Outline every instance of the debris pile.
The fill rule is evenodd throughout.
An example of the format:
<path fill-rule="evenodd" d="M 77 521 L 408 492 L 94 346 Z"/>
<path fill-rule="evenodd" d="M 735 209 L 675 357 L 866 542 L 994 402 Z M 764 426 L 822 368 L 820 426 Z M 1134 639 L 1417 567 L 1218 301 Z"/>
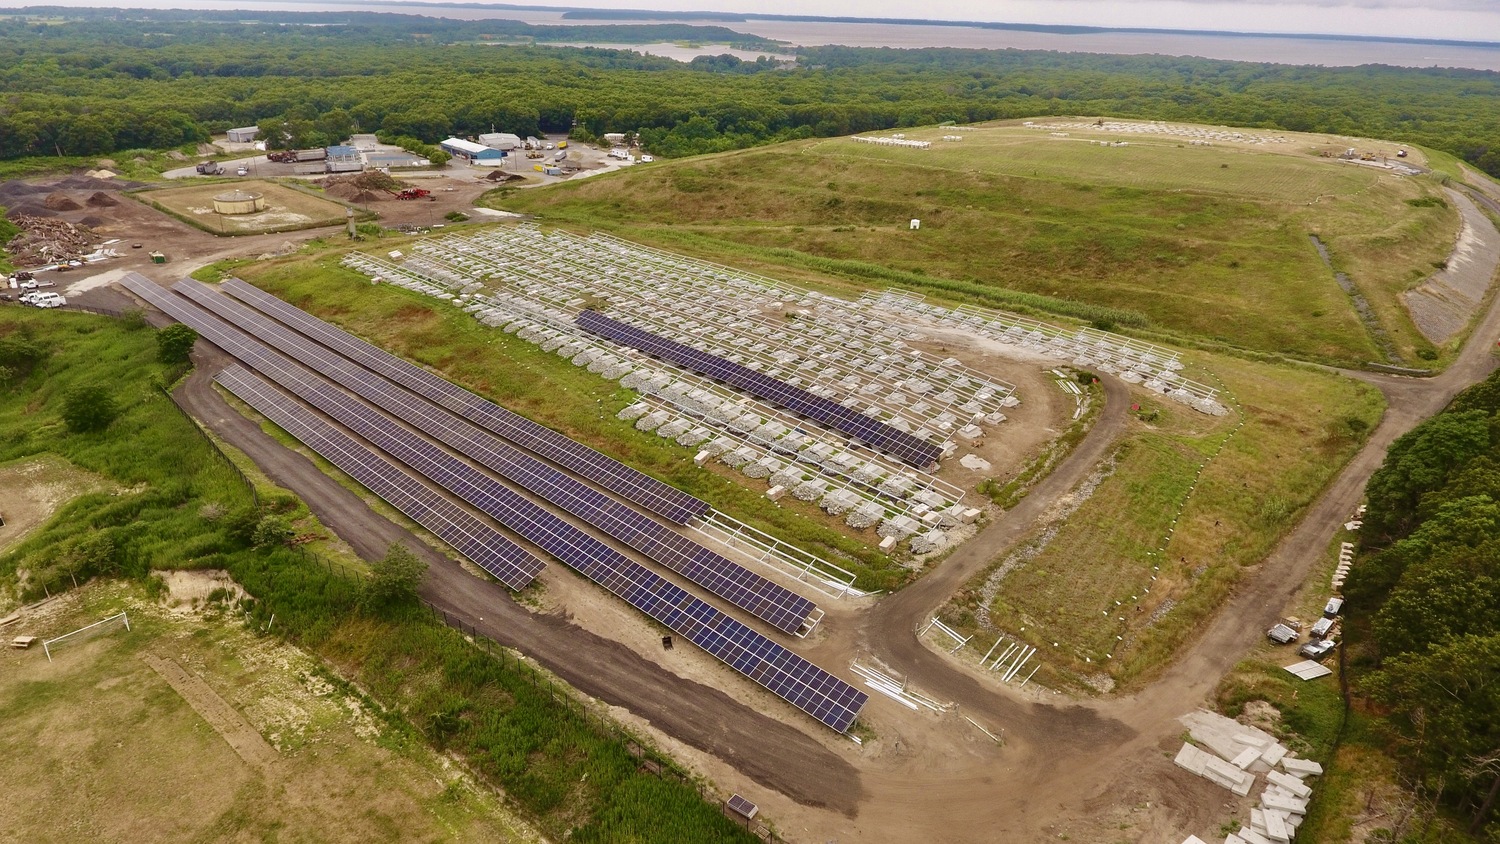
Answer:
<path fill-rule="evenodd" d="M 58 219 L 26 214 L 12 214 L 9 219 L 22 231 L 5 246 L 11 261 L 18 266 L 38 266 L 62 261 L 77 260 L 93 251 L 94 245 L 90 236 L 76 226 Z"/>

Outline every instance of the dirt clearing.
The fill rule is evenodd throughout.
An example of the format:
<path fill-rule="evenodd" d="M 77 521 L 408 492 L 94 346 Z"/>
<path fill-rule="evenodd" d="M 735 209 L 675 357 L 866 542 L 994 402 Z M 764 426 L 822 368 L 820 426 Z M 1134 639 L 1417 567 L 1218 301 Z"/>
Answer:
<path fill-rule="evenodd" d="M 147 602 L 135 586 L 98 583 L 57 601 L 49 618 L 28 614 L 16 626 L 29 635 L 54 636 L 125 609 L 130 613 L 131 631 L 118 627 L 55 650 L 52 664 L 40 650 L 0 652 L 0 743 L 9 750 L 0 759 L 9 799 L 0 805 L 0 824 L 7 840 L 38 842 L 97 840 L 541 841 L 539 835 L 505 813 L 496 796 L 421 743 L 404 740 L 358 699 L 336 688 L 314 659 L 294 647 L 244 630 L 233 610 L 213 600 L 184 615 Z M 232 735 L 258 763 L 250 766 L 226 741 Z"/>
<path fill-rule="evenodd" d="M 32 530 L 46 521 L 62 505 L 81 494 L 106 488 L 110 485 L 105 479 L 76 467 L 61 457 L 54 455 L 39 455 L 0 465 L 0 516 L 4 523 L 0 528 L 0 551 L 8 550 Z"/>

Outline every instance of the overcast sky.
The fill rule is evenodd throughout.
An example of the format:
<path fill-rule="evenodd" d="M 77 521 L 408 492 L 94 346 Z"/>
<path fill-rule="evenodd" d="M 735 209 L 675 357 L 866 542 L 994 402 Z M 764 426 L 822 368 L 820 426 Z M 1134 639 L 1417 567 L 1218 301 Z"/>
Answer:
<path fill-rule="evenodd" d="M 1403 36 L 1500 42 L 1500 0 L 1264 0 L 1255 3 L 1230 0 L 989 0 L 982 2 L 959 0 L 913 3 L 908 0 L 617 0 L 608 7 L 671 10 L 755 11 L 760 13 L 995 21 L 1008 22 L 1298 33 L 1320 33 Z M 590 0 L 513 0 L 541 5 L 594 6 Z"/>

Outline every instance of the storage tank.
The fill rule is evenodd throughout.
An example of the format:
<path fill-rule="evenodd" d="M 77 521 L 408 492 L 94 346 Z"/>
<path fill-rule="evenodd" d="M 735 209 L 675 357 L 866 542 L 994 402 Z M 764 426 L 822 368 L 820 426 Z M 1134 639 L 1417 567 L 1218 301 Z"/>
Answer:
<path fill-rule="evenodd" d="M 214 209 L 216 213 L 224 215 L 239 215 L 256 213 L 265 210 L 265 201 L 262 194 L 241 190 L 233 190 L 213 196 Z"/>

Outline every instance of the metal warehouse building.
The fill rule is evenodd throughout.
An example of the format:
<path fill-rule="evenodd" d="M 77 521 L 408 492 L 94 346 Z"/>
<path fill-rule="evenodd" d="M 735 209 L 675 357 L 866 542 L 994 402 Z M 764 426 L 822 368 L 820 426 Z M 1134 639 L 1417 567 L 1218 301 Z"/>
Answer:
<path fill-rule="evenodd" d="M 249 143 L 254 141 L 260 132 L 258 126 L 248 126 L 250 127 L 233 128 L 228 130 L 227 135 L 228 142 L 243 143 Z"/>
<path fill-rule="evenodd" d="M 503 153 L 496 149 L 458 138 L 450 138 L 440 143 L 440 147 L 454 156 L 473 162 L 489 162 L 498 164 L 503 161 L 504 157 Z"/>

